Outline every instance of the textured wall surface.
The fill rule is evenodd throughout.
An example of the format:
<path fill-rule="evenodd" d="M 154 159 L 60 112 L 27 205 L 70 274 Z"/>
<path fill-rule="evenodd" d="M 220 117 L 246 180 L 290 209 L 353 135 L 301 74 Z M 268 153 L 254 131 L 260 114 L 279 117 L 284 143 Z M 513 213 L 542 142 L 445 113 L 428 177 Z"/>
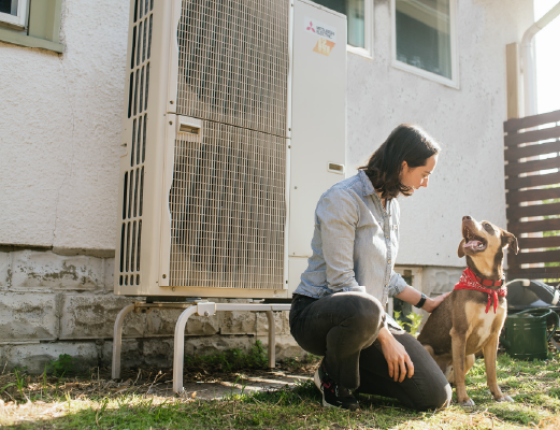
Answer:
<path fill-rule="evenodd" d="M 532 1 L 521 0 L 501 1 L 458 0 L 458 21 L 459 89 L 448 87 L 391 66 L 391 2 L 375 0 L 375 16 L 373 61 L 350 53 L 348 57 L 347 110 L 347 161 L 352 169 L 365 164 L 369 156 L 387 137 L 392 129 L 401 123 L 415 123 L 420 125 L 442 144 L 443 151 L 428 188 L 417 191 L 415 196 L 401 199 L 401 243 L 397 263 L 403 264 L 463 266 L 457 255 L 457 247 L 461 238 L 460 227 L 462 215 L 470 215 L 478 219 L 486 219 L 505 228 L 505 205 L 503 143 L 503 122 L 506 118 L 506 97 L 505 44 L 520 40 L 522 33 L 533 21 Z"/>
<path fill-rule="evenodd" d="M 118 163 L 124 88 L 129 0 L 91 2 L 69 0 L 63 2 L 60 38 L 66 50 L 61 56 L 44 50 L 20 47 L 0 42 L 0 165 L 0 243 L 51 246 L 63 248 L 110 249 L 115 248 Z"/>

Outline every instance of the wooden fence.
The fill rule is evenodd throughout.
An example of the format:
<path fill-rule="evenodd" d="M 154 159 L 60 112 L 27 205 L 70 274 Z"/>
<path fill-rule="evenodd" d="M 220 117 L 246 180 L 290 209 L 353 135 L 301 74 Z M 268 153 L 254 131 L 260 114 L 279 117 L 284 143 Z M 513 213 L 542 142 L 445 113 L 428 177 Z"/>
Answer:
<path fill-rule="evenodd" d="M 505 161 L 505 180 L 508 228 L 518 239 L 520 252 L 517 256 L 512 252 L 508 252 L 508 280 L 519 277 L 544 280 L 555 285 L 560 277 L 560 110 L 549 113 L 509 120 L 504 123 Z"/>

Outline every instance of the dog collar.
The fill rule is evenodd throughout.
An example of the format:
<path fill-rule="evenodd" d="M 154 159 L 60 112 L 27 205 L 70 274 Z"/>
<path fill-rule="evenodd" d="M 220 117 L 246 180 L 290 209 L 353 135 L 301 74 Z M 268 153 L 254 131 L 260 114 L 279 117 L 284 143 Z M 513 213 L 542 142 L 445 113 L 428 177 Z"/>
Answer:
<path fill-rule="evenodd" d="M 472 270 L 468 268 L 467 270 L 471 271 L 477 282 L 483 286 L 488 287 L 502 287 L 503 283 L 504 283 L 504 279 L 501 279 L 497 281 L 493 281 L 488 279 L 485 279 L 473 273 Z"/>
<path fill-rule="evenodd" d="M 488 313 L 492 303 L 494 312 L 497 313 L 497 308 L 499 297 L 504 297 L 507 295 L 507 291 L 503 284 L 503 280 L 497 281 L 486 280 L 478 276 L 469 268 L 464 270 L 459 282 L 455 287 L 454 290 L 469 289 L 480 291 L 488 294 L 488 301 L 485 312 Z M 499 289 L 486 288 L 486 286 L 499 286 Z"/>

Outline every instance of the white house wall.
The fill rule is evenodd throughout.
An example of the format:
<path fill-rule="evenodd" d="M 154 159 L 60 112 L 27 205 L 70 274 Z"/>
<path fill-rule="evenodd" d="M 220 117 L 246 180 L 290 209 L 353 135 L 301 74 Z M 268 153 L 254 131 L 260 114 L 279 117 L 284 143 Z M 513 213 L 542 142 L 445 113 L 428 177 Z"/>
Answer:
<path fill-rule="evenodd" d="M 19 47 L 0 42 L 0 168 L 0 243 L 51 246 L 58 248 L 84 248 L 90 250 L 111 250 L 115 248 L 116 226 L 118 159 L 123 106 L 129 1 L 82 1 L 64 0 L 60 36 L 66 50 L 62 56 L 44 50 Z"/>
<path fill-rule="evenodd" d="M 400 198 L 401 210 L 401 244 L 396 264 L 464 266 L 464 262 L 457 257 L 457 249 L 461 238 L 460 225 L 462 216 L 470 215 L 477 219 L 485 219 L 506 228 L 505 207 L 503 137 L 503 122 L 506 118 L 506 96 L 505 45 L 519 40 L 524 31 L 533 21 L 532 2 L 523 0 L 503 1 L 458 0 L 458 18 L 459 89 L 451 88 L 407 72 L 391 67 L 391 18 L 390 1 L 375 1 L 374 51 L 372 60 L 352 54 L 348 54 L 347 134 L 348 138 L 347 161 L 352 169 L 366 163 L 369 156 L 387 137 L 392 129 L 402 122 L 416 123 L 422 126 L 442 144 L 443 148 L 436 170 L 430 179 L 429 188 L 420 190 L 411 198 Z"/>

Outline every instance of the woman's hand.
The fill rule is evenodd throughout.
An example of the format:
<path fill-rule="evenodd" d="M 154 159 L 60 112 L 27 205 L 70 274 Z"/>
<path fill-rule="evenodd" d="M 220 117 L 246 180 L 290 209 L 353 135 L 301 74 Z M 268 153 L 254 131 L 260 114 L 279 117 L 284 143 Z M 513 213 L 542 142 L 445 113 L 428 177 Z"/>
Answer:
<path fill-rule="evenodd" d="M 383 354 L 388 364 L 389 376 L 394 379 L 395 382 L 403 382 L 406 377 L 411 378 L 414 374 L 414 366 L 408 354 L 402 344 L 399 343 L 393 336 L 385 326 L 380 331 L 378 338 L 381 345 Z"/>
<path fill-rule="evenodd" d="M 428 313 L 432 313 L 443 301 L 450 293 L 449 292 L 441 295 L 433 299 L 429 298 L 426 301 L 422 309 L 428 312 Z"/>

